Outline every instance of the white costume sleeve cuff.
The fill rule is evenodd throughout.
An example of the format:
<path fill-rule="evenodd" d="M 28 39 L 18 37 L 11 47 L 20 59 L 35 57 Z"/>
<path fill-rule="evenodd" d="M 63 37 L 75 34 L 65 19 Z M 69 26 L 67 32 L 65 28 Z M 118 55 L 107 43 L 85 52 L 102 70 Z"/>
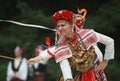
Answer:
<path fill-rule="evenodd" d="M 63 60 L 60 62 L 60 65 L 64 79 L 64 81 L 66 81 L 66 80 L 71 78 L 72 79 L 73 79 L 71 69 L 69 63 L 67 59 Z"/>

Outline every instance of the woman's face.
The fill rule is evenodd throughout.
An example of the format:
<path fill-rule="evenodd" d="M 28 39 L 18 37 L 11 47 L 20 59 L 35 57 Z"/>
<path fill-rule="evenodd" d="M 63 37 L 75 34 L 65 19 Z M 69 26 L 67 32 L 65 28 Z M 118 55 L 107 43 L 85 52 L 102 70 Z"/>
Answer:
<path fill-rule="evenodd" d="M 15 53 L 15 58 L 18 58 L 22 56 L 22 52 L 18 52 L 20 51 L 16 52 Z"/>
<path fill-rule="evenodd" d="M 57 32 L 57 34 L 61 36 L 67 37 L 71 37 L 70 36 L 72 33 L 72 24 L 70 22 L 62 20 L 58 20 L 57 23 L 57 28 L 56 26 Z"/>
<path fill-rule="evenodd" d="M 43 50 L 43 48 L 41 47 L 36 47 L 35 50 L 35 56 L 38 56 Z"/>

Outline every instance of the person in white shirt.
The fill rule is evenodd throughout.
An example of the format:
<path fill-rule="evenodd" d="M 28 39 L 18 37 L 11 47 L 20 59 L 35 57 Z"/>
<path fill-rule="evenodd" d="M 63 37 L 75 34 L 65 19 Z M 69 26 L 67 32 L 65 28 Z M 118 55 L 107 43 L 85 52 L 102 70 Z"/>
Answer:
<path fill-rule="evenodd" d="M 36 63 L 33 65 L 29 64 L 29 74 L 32 78 L 32 81 L 45 81 L 46 77 L 47 61 L 46 60 L 44 61 L 40 61 Z M 35 47 L 35 56 L 37 56 L 44 50 L 45 50 L 46 47 L 43 45 L 39 45 Z"/>
<path fill-rule="evenodd" d="M 104 69 L 107 67 L 108 63 L 109 60 L 114 59 L 114 40 L 111 38 L 107 36 L 94 31 L 93 29 L 82 29 L 87 11 L 85 9 L 79 10 L 78 8 L 78 14 L 73 13 L 72 11 L 66 10 L 63 9 L 63 10 L 58 11 L 53 14 L 52 18 L 57 31 L 56 30 L 57 36 L 56 34 L 57 38 L 56 39 L 57 43 L 56 45 L 49 48 L 44 51 L 38 56 L 34 58 L 29 59 L 28 62 L 28 63 L 33 64 L 41 60 L 47 60 L 51 58 L 51 57 L 55 58 L 56 62 L 60 64 L 60 66 L 62 73 L 58 80 L 59 81 L 107 81 L 107 78 L 104 72 Z M 105 52 L 104 57 L 101 56 L 103 56 L 98 47 L 96 46 L 98 42 L 104 45 L 105 45 Z"/>
<path fill-rule="evenodd" d="M 26 58 L 23 58 L 22 55 L 23 49 L 18 46 L 17 46 L 14 51 L 15 59 L 15 60 L 10 61 L 8 65 L 7 73 L 7 77 L 6 80 L 9 81 L 26 81 L 27 80 L 27 76 L 28 72 L 27 62 Z"/>

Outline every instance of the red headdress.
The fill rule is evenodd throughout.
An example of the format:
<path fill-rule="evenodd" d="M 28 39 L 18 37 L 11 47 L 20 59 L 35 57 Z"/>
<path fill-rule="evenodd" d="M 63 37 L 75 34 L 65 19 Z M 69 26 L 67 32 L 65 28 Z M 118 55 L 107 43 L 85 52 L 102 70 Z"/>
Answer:
<path fill-rule="evenodd" d="M 56 26 L 57 23 L 55 23 L 59 20 L 65 20 L 70 22 L 76 25 L 80 28 L 82 28 L 82 27 L 84 23 L 85 18 L 87 11 L 86 9 L 80 9 L 82 10 L 78 9 L 78 13 L 80 14 L 75 14 L 71 11 L 63 9 L 64 10 L 61 10 L 57 12 L 56 11 L 54 15 L 53 13 L 52 19 L 55 26 Z M 83 15 L 82 16 L 82 14 L 83 14 Z"/>
<path fill-rule="evenodd" d="M 55 26 L 56 26 L 56 22 L 59 20 L 65 20 L 71 22 L 72 22 L 73 18 L 73 14 L 75 14 L 71 11 L 63 9 L 64 10 L 61 10 L 57 12 L 56 11 L 54 15 L 53 13 L 52 19 Z"/>
<path fill-rule="evenodd" d="M 73 21 L 74 19 L 74 24 L 78 26 L 76 27 L 79 27 L 81 29 L 83 27 L 85 19 L 86 13 L 87 15 L 87 10 L 85 9 L 78 9 L 78 13 L 80 14 L 75 14 L 74 17 Z"/>

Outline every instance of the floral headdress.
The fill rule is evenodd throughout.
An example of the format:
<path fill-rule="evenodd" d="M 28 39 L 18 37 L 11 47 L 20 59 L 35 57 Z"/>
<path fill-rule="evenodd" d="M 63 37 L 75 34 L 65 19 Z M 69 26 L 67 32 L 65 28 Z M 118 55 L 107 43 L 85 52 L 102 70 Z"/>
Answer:
<path fill-rule="evenodd" d="M 71 11 L 63 9 L 64 10 L 61 10 L 57 12 L 55 12 L 55 13 L 52 17 L 52 18 L 54 25 L 55 27 L 57 23 L 55 23 L 59 20 L 65 20 L 71 22 L 72 22 L 73 16 L 74 13 Z"/>
<path fill-rule="evenodd" d="M 70 22 L 74 24 L 75 26 L 76 24 L 79 28 L 83 28 L 82 27 L 84 23 L 86 14 L 87 14 L 87 10 L 85 9 L 78 9 L 78 13 L 80 14 L 75 14 L 71 11 L 63 9 L 64 10 L 61 10 L 54 13 L 56 14 L 53 14 L 52 19 L 55 27 L 57 23 L 55 23 L 59 20 L 65 20 Z"/>

